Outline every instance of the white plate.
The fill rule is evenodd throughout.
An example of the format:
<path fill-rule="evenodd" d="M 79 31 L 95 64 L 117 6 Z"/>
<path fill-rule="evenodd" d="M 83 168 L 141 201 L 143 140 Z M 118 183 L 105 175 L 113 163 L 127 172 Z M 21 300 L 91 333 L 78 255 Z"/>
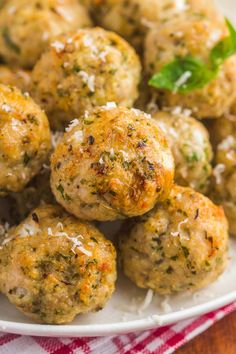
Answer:
<path fill-rule="evenodd" d="M 39 325 L 31 322 L 23 316 L 2 296 L 0 296 L 0 331 L 21 334 L 41 336 L 71 336 L 75 337 L 84 336 L 94 336 L 111 335 L 125 333 L 133 331 L 143 330 L 165 325 L 206 313 L 230 303 L 236 300 L 236 240 L 231 240 L 230 247 L 230 261 L 226 271 L 215 284 L 195 294 L 190 293 L 182 295 L 174 296 L 168 299 L 164 299 L 156 295 L 148 308 L 140 313 L 137 311 L 143 303 L 145 298 L 146 292 L 137 288 L 127 279 L 121 275 L 117 285 L 117 290 L 112 299 L 104 310 L 98 313 L 84 316 L 79 316 L 71 325 L 57 326 Z M 234 19 L 234 11 L 236 24 L 236 4 L 235 0 L 218 0 L 218 2 L 224 12 L 229 18 Z"/>
<path fill-rule="evenodd" d="M 138 311 L 144 301 L 146 295 L 146 291 L 140 290 L 127 279 L 121 275 L 118 282 L 116 292 L 106 308 L 98 313 L 84 316 L 79 316 L 71 325 L 55 326 L 41 325 L 35 324 L 27 319 L 11 305 L 8 302 L 4 297 L 0 297 L 0 331 L 21 334 L 47 336 L 98 336 L 125 333 L 132 331 L 143 330 L 169 324 L 205 313 L 230 303 L 236 300 L 236 240 L 231 240 L 230 247 L 230 260 L 227 270 L 219 279 L 216 283 L 195 294 L 190 293 L 174 296 L 168 299 L 157 296 L 156 295 L 148 308 L 140 313 Z M 165 310 L 169 311 L 166 314 Z"/>

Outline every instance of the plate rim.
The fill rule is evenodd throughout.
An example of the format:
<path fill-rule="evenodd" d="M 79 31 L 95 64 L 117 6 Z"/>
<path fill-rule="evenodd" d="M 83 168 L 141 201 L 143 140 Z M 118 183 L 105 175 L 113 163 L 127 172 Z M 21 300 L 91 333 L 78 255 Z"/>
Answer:
<path fill-rule="evenodd" d="M 228 294 L 217 298 L 199 305 L 193 306 L 189 308 L 162 315 L 154 314 L 141 319 L 124 322 L 101 324 L 75 325 L 51 325 L 24 323 L 0 320 L 0 331 L 6 333 L 35 336 L 56 337 L 99 337 L 111 335 L 122 334 L 133 332 L 143 331 L 168 325 L 202 315 L 228 305 L 236 300 L 236 291 L 233 291 Z"/>

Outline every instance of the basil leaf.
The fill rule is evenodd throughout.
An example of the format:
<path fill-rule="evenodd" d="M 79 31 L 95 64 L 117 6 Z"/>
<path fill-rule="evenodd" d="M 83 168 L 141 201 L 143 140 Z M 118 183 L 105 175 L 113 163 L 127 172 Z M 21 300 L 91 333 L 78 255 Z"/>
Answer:
<path fill-rule="evenodd" d="M 199 59 L 192 56 L 188 56 L 180 58 L 177 58 L 163 67 L 160 72 L 153 75 L 149 81 L 149 85 L 159 89 L 165 89 L 174 92 L 185 94 L 194 90 L 203 88 L 216 77 L 219 71 L 220 67 L 224 62 L 228 58 L 236 53 L 236 31 L 235 29 L 228 19 L 225 19 L 230 35 L 218 43 L 211 51 L 208 65 L 204 63 Z"/>
<path fill-rule="evenodd" d="M 230 34 L 230 36 L 219 42 L 212 50 L 210 56 L 211 63 L 213 67 L 213 68 L 223 64 L 224 61 L 228 58 L 236 53 L 236 32 L 234 28 L 228 19 L 226 19 L 226 23 Z"/>
<path fill-rule="evenodd" d="M 174 59 L 174 61 L 164 66 L 162 70 L 151 78 L 149 82 L 149 85 L 160 89 L 164 89 L 185 94 L 193 90 L 202 88 L 217 75 L 218 70 L 209 70 L 203 62 L 198 59 L 191 56 L 186 56 L 188 57 Z"/>

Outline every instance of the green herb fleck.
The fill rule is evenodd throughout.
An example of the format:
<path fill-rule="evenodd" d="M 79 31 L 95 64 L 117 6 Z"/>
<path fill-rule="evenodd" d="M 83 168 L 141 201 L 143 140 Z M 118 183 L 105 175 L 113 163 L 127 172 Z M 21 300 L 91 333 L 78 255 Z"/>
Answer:
<path fill-rule="evenodd" d="M 31 159 L 29 155 L 28 156 L 27 152 L 25 152 L 24 155 L 23 159 L 25 167 L 27 164 L 28 166 L 28 164 Z"/>
<path fill-rule="evenodd" d="M 182 245 L 182 249 L 185 257 L 186 259 L 189 255 L 189 251 L 187 247 L 183 246 Z"/>
<path fill-rule="evenodd" d="M 197 153 L 195 152 L 193 152 L 192 155 L 190 155 L 186 156 L 186 160 L 190 163 L 197 162 L 199 161 L 199 157 Z"/>
<path fill-rule="evenodd" d="M 69 201 L 72 199 L 64 192 L 64 188 L 60 183 L 57 187 L 57 189 L 61 194 L 63 199 Z"/>

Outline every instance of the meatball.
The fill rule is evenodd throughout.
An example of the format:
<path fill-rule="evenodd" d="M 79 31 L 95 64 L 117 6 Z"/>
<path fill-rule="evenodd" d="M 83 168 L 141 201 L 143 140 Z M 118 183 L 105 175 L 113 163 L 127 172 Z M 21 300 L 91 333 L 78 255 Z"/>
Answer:
<path fill-rule="evenodd" d="M 228 235 L 228 225 L 222 208 L 215 205 L 208 199 L 190 188 L 175 186 L 172 191 L 168 200 L 163 203 L 158 203 L 154 210 L 129 225 L 125 226 L 120 239 L 121 262 L 125 273 L 138 287 L 151 289 L 162 295 L 166 295 L 182 291 L 199 289 L 213 282 L 224 271 L 227 261 Z"/>
<path fill-rule="evenodd" d="M 4 65 L 0 65 L 0 82 L 1 84 L 14 86 L 20 89 L 21 91 L 26 92 L 29 90 L 31 77 L 29 71 L 27 71 L 20 69 L 13 69 L 8 67 Z"/>
<path fill-rule="evenodd" d="M 51 147 L 50 132 L 48 120 L 44 113 L 27 94 L 23 94 L 16 88 L 0 84 L 0 112 L 1 116 L 0 123 L 0 164 L 1 168 L 0 173 L 0 197 L 12 192 L 17 192 L 22 190 L 26 185 L 40 170 L 43 164 L 47 160 Z"/>
<path fill-rule="evenodd" d="M 209 61 L 210 54 L 213 47 L 223 39 L 228 36 L 228 31 L 224 22 L 219 20 L 209 19 L 206 17 L 194 15 L 184 16 L 168 21 L 157 27 L 152 29 L 147 36 L 145 46 L 145 68 L 150 77 L 161 70 L 165 65 L 170 63 L 177 57 L 192 56 L 202 60 L 206 65 Z M 209 83 L 203 89 L 196 89 L 184 94 L 173 92 L 166 90 L 156 90 L 160 96 L 160 101 L 163 107 L 168 106 L 172 107 L 181 106 L 192 110 L 197 118 L 214 118 L 219 117 L 231 106 L 236 94 L 236 56 L 234 55 L 226 60 L 219 70 L 218 76 Z"/>
<path fill-rule="evenodd" d="M 85 115 L 83 120 L 74 121 L 52 155 L 51 164 L 52 173 L 51 178 L 51 187 L 58 202 L 68 211 L 80 218 L 88 220 L 106 221 L 141 215 L 152 209 L 157 201 L 165 199 L 168 195 L 172 185 L 174 170 L 173 158 L 165 137 L 162 131 L 156 123 L 149 115 L 135 109 L 113 108 L 112 103 L 104 107 L 99 107 L 90 114 Z"/>
<path fill-rule="evenodd" d="M 108 0 L 90 0 L 89 2 L 92 14 L 94 17 L 97 24 L 109 30 L 116 32 L 120 35 L 128 40 L 136 49 L 140 50 L 143 40 L 143 38 L 148 29 L 149 22 L 154 22 L 159 21 L 161 9 L 161 1 L 157 0 Z"/>
<path fill-rule="evenodd" d="M 191 11 L 204 13 L 212 13 L 214 7 L 211 0 L 206 5 L 205 0 L 185 0 L 181 1 L 167 0 L 101 0 L 88 0 L 84 2 L 91 12 L 97 24 L 109 30 L 116 32 L 120 35 L 125 38 L 138 50 L 142 48 L 144 37 L 148 31 L 155 23 L 159 23 L 166 19 L 177 15 L 185 11 Z"/>
<path fill-rule="evenodd" d="M 231 119 L 223 118 L 216 120 L 216 124 L 213 125 L 212 130 L 212 134 L 214 142 L 219 145 L 216 145 L 215 166 L 213 173 L 210 195 L 215 202 L 223 206 L 227 217 L 229 221 L 230 232 L 232 235 L 236 235 L 236 122 L 231 115 Z"/>
<path fill-rule="evenodd" d="M 211 163 L 213 155 L 208 132 L 202 124 L 193 118 L 183 114 L 179 114 L 163 112 L 159 112 L 152 116 L 154 117 L 165 133 L 175 159 L 175 179 L 176 183 L 182 186 L 188 186 L 200 192 L 206 192 L 212 171 Z"/>
<path fill-rule="evenodd" d="M 0 37 L 0 54 L 7 63 L 26 68 L 32 68 L 41 55 L 45 50 L 53 37 L 64 32 L 80 28 L 90 26 L 90 21 L 86 9 L 75 0 L 9 0 L 3 7 L 0 12 L 0 30 L 2 35 Z"/>
<path fill-rule="evenodd" d="M 82 115 L 86 111 L 91 111 L 94 106 L 100 106 L 112 101 L 114 101 L 118 104 L 131 107 L 138 94 L 138 86 L 140 78 L 141 66 L 137 55 L 127 42 L 115 34 L 99 28 L 92 28 L 94 29 L 83 30 L 59 37 L 51 45 L 51 49 L 43 55 L 41 59 L 36 65 L 32 74 L 32 93 L 37 102 L 45 109 L 49 116 L 50 121 L 53 128 L 59 129 L 71 120 Z"/>
<path fill-rule="evenodd" d="M 58 206 L 47 205 L 37 209 L 20 225 L 9 230 L 7 237 L 3 242 L 0 252 L 0 289 L 14 305 L 28 317 L 36 321 L 51 324 L 60 324 L 70 322 L 79 314 L 101 310 L 114 292 L 116 277 L 116 252 L 111 242 L 105 239 L 103 235 L 92 225 L 82 222 L 68 215 Z"/>

